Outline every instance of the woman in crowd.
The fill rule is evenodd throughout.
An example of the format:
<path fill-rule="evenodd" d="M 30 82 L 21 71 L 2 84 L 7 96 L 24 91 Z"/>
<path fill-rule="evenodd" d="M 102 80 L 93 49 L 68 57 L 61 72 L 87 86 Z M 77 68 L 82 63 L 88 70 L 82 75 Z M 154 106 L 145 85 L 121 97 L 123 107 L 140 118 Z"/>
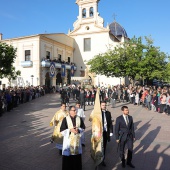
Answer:
<path fill-rule="evenodd" d="M 162 95 L 161 93 L 160 100 L 160 113 L 165 114 L 166 104 L 166 94 L 164 92 Z"/>

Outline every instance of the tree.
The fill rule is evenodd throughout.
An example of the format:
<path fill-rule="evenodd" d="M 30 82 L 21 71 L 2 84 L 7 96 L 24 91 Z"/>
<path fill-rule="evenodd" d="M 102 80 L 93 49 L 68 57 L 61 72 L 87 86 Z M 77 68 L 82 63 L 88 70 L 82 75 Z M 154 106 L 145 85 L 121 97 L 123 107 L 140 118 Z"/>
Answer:
<path fill-rule="evenodd" d="M 11 73 L 7 76 L 9 83 L 10 81 L 10 87 L 11 85 L 11 80 L 13 79 L 14 80 L 19 76 L 21 75 L 21 71 L 19 70 L 15 71 L 15 67 L 12 66 L 11 71 Z"/>
<path fill-rule="evenodd" d="M 170 62 L 167 62 L 167 63 L 165 71 L 165 75 L 163 75 L 163 77 L 166 82 L 170 82 Z M 170 61 L 170 57 L 169 60 L 167 61 Z"/>
<path fill-rule="evenodd" d="M 132 39 L 118 46 L 113 49 L 109 49 L 106 53 L 100 54 L 94 57 L 93 59 L 89 60 L 87 64 L 90 65 L 90 71 L 95 73 L 113 77 L 123 77 L 128 76 L 133 83 L 135 79 L 151 79 L 155 78 L 160 79 L 164 75 L 166 78 L 165 73 L 166 75 L 165 68 L 167 67 L 167 63 L 166 60 L 168 57 L 165 53 L 161 52 L 158 47 L 153 47 L 153 42 L 150 37 L 145 37 L 146 44 L 142 44 L 142 37 L 137 38 L 133 37 Z"/>
<path fill-rule="evenodd" d="M 16 71 L 14 66 L 13 65 L 15 61 L 16 57 L 16 50 L 13 46 L 5 44 L 6 43 L 0 43 L 0 78 L 8 78 L 9 82 L 12 79 L 17 79 L 15 78 L 21 74 L 20 70 Z"/>
<path fill-rule="evenodd" d="M 153 44 L 153 40 L 151 38 L 145 37 L 146 43 L 145 47 L 145 51 L 143 52 L 143 56 L 141 62 L 139 63 L 140 71 L 139 73 L 142 78 L 145 79 L 154 79 L 165 80 L 167 76 L 167 71 L 166 73 L 167 68 L 167 64 L 168 64 L 167 60 L 169 57 L 168 55 L 163 52 L 161 52 L 159 47 L 155 47 Z"/>

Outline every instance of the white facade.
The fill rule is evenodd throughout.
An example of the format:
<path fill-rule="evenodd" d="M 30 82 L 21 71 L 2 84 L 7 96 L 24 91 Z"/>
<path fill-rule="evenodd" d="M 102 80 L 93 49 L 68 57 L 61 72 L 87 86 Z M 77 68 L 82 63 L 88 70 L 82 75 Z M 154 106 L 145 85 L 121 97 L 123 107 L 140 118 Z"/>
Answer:
<path fill-rule="evenodd" d="M 96 75 L 89 72 L 89 66 L 86 65 L 87 61 L 91 59 L 96 55 L 106 52 L 109 49 L 114 47 L 129 38 L 122 36 L 116 36 L 110 31 L 109 25 L 104 28 L 104 19 L 99 16 L 98 7 L 99 0 L 77 0 L 76 2 L 78 6 L 79 15 L 73 25 L 73 30 L 69 31 L 68 35 L 64 34 L 41 34 L 30 36 L 16 38 L 5 40 L 0 40 L 2 42 L 13 45 L 17 50 L 17 57 L 14 65 L 16 69 L 21 71 L 21 76 L 16 79 L 18 80 L 13 81 L 9 84 L 8 80 L 4 79 L 2 80 L 2 84 L 10 85 L 15 86 L 42 85 L 50 85 L 54 86 L 57 84 L 58 80 L 57 74 L 61 72 L 61 65 L 56 65 L 56 75 L 52 79 L 49 75 L 49 61 L 41 61 L 46 60 L 47 56 L 47 51 L 50 55 L 50 59 L 52 60 L 56 59 L 57 60 L 59 56 L 61 56 L 61 60 L 68 61 L 68 59 L 76 64 L 74 77 L 91 78 L 94 85 L 99 85 L 103 84 L 108 85 L 115 85 L 124 83 L 124 78 L 107 78 L 106 76 Z M 63 83 L 68 82 L 68 78 L 70 77 L 70 66 L 66 65 L 67 70 L 65 78 L 61 78 Z M 30 50 L 30 61 L 26 61 L 25 56 L 25 50 Z"/>
<path fill-rule="evenodd" d="M 36 86 L 41 85 L 56 85 L 56 76 L 58 72 L 62 72 L 60 68 L 56 69 L 56 74 L 53 78 L 49 76 L 50 70 L 49 71 L 49 66 L 43 66 L 42 63 L 42 59 L 47 61 L 43 61 L 47 64 L 51 64 L 46 60 L 46 52 L 50 52 L 50 58 L 51 60 L 58 59 L 58 55 L 60 54 L 61 56 L 61 60 L 63 60 L 68 61 L 68 57 L 70 58 L 70 62 L 73 62 L 73 39 L 64 34 L 38 34 L 40 35 L 36 35 L 16 38 L 5 40 L 0 41 L 9 44 L 7 45 L 11 45 L 15 48 L 17 48 L 16 57 L 16 59 L 14 65 L 16 69 L 21 71 L 21 76 L 20 76 L 15 80 L 10 81 L 12 82 L 8 82 L 8 79 L 3 79 L 2 81 L 3 87 L 6 86 L 23 86 L 23 87 L 32 85 Z M 25 54 L 26 49 L 30 51 L 30 56 L 29 61 L 26 61 Z M 66 80 L 67 82 L 66 78 L 63 78 L 64 83 Z"/>
<path fill-rule="evenodd" d="M 74 30 L 70 32 L 69 33 L 68 35 L 75 39 L 74 45 L 75 49 L 74 53 L 75 63 L 78 63 L 77 66 L 76 76 L 81 76 L 81 72 L 86 69 L 85 74 L 86 77 L 90 76 L 91 77 L 94 84 L 94 85 L 98 85 L 104 83 L 112 85 L 117 85 L 121 83 L 124 83 L 123 79 L 117 78 L 107 78 L 106 76 L 102 76 L 98 75 L 94 77 L 93 74 L 88 73 L 88 66 L 86 65 L 87 61 L 91 59 L 96 55 L 106 52 L 107 50 L 116 46 L 123 40 L 124 40 L 122 37 L 121 41 L 115 36 L 111 34 L 110 35 L 110 30 L 108 25 L 105 29 L 104 24 L 104 19 L 99 16 L 98 8 L 98 4 L 99 0 L 77 0 L 76 2 L 79 7 L 79 15 L 77 21 L 73 24 L 74 28 Z M 91 48 L 89 51 L 85 51 L 84 48 L 84 43 L 85 39 L 90 39 L 91 43 Z"/>

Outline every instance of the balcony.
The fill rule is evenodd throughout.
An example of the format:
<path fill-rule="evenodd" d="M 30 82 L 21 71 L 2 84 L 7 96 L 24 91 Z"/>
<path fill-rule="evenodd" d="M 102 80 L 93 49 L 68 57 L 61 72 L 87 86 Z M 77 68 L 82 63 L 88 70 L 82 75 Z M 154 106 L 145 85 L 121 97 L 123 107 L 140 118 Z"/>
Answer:
<path fill-rule="evenodd" d="M 26 67 L 32 67 L 33 66 L 33 62 L 31 61 L 21 61 L 21 66 L 25 68 Z"/>
<path fill-rule="evenodd" d="M 52 62 L 49 61 L 42 61 L 41 64 L 42 67 L 50 67 L 50 63 Z"/>
<path fill-rule="evenodd" d="M 50 61 L 42 61 L 41 64 L 42 67 L 46 67 L 49 68 L 51 63 Z M 63 64 L 54 62 L 55 64 L 55 68 L 61 68 L 61 65 Z M 71 65 L 65 64 L 67 70 L 71 70 Z M 76 68 L 78 67 L 74 66 L 74 70 L 78 69 Z"/>

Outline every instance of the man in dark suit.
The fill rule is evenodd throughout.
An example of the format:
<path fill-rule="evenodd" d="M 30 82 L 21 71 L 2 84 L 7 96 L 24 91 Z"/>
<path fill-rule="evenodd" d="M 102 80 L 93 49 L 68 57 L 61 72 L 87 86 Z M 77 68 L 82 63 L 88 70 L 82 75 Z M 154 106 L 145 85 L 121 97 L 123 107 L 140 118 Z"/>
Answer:
<path fill-rule="evenodd" d="M 121 111 L 122 109 L 123 115 L 119 116 L 116 120 L 115 131 L 116 141 L 118 144 L 120 156 L 120 158 L 122 162 L 122 167 L 125 168 L 125 159 L 124 150 L 126 144 L 128 149 L 127 160 L 127 165 L 131 167 L 131 168 L 135 168 L 135 166 L 131 163 L 132 159 L 133 147 L 133 143 L 135 139 L 134 125 L 132 116 L 129 115 L 129 111 L 127 106 L 122 106 Z"/>
<path fill-rule="evenodd" d="M 114 135 L 113 134 L 113 130 L 112 119 L 111 114 L 110 112 L 106 110 L 106 102 L 104 101 L 102 101 L 101 104 L 102 117 L 103 131 L 103 140 L 104 154 L 104 158 L 102 164 L 102 166 L 106 166 L 105 161 L 104 163 L 105 158 L 105 154 L 107 143 L 108 142 L 110 142 L 110 136 Z"/>

